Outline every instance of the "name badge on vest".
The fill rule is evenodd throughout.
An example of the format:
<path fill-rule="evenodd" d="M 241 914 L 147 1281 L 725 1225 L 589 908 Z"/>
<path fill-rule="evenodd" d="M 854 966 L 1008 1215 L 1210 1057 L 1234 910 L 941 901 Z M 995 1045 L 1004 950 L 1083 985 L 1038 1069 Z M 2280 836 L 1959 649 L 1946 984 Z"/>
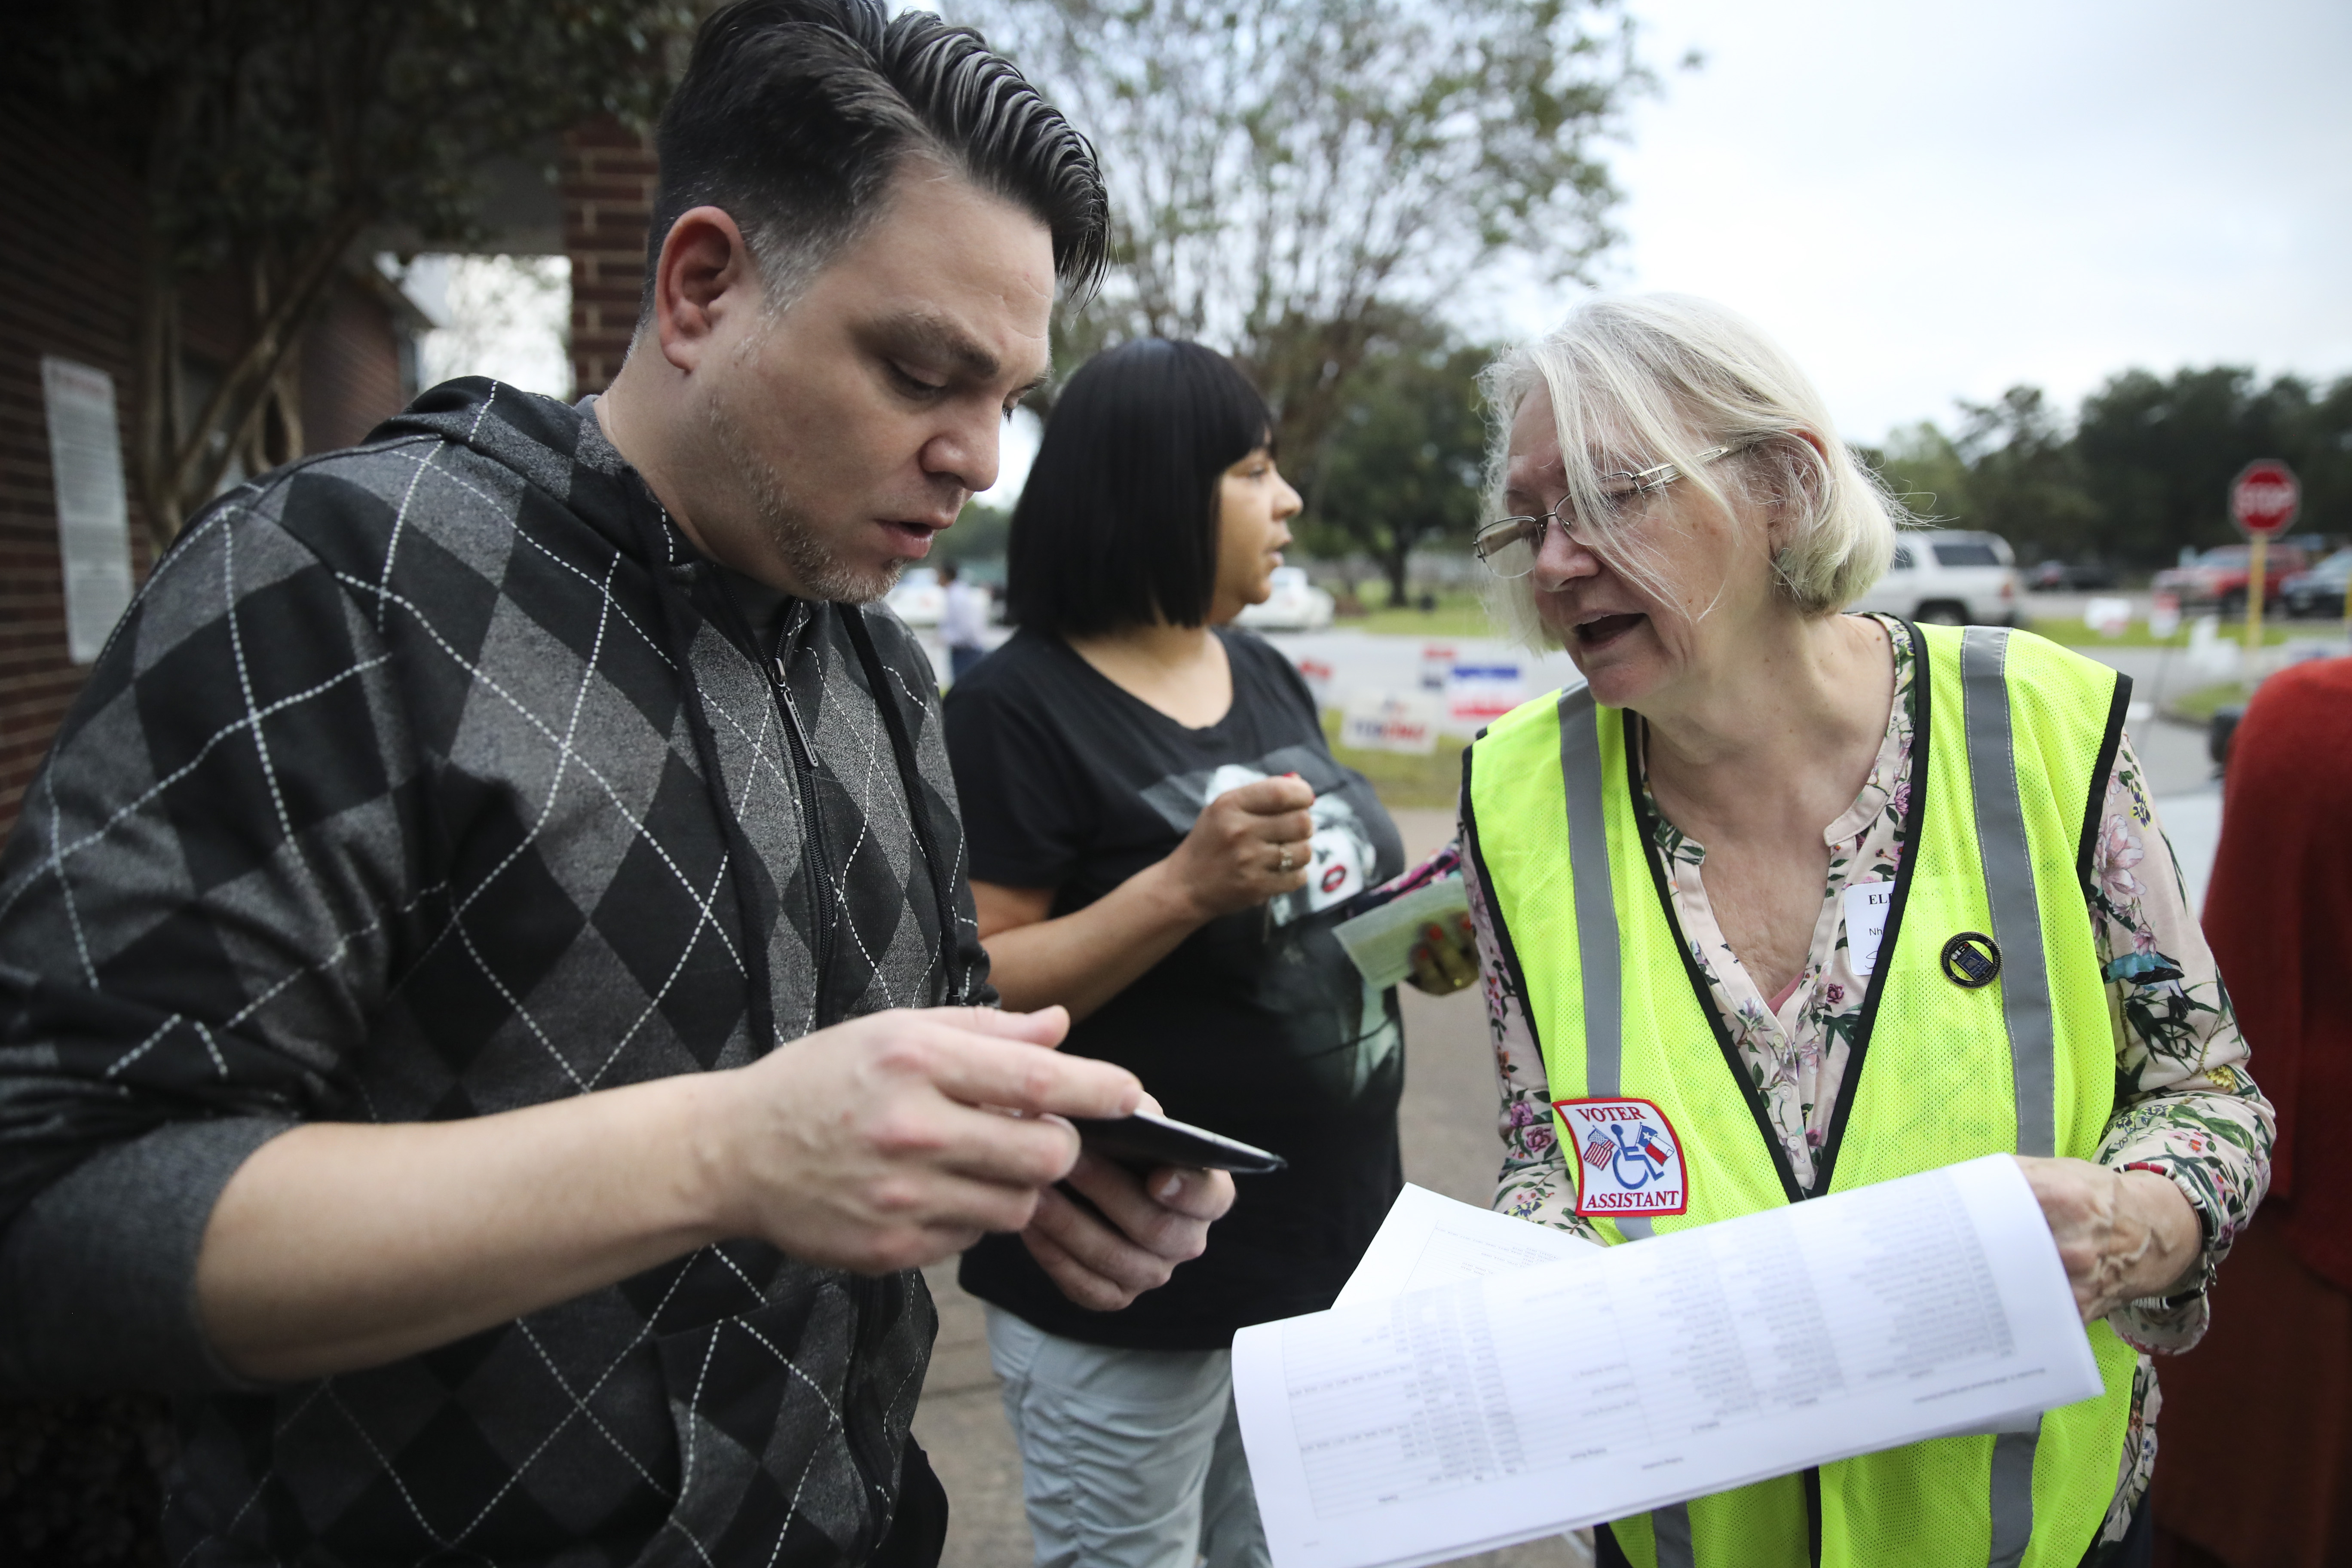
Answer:
<path fill-rule="evenodd" d="M 1684 1214 L 1688 1201 L 1686 1167 L 1672 1124 L 1653 1102 L 1639 1098 L 1555 1100 L 1554 1107 L 1561 1120 L 1578 1184 L 1577 1214 L 1581 1216 L 1606 1217 Z"/>

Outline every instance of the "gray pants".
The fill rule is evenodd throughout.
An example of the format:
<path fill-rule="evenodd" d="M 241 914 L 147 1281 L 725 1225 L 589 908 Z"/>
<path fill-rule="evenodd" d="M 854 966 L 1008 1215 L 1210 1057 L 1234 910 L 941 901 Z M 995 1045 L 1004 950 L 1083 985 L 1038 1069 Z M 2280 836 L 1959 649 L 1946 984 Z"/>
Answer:
<path fill-rule="evenodd" d="M 1211 1568 L 1270 1568 L 1232 1400 L 1229 1352 L 1136 1351 L 1097 1346 L 1045 1333 L 1014 1315 L 990 1306 L 986 1313 L 992 1363 L 1003 1382 L 1003 1403 L 1023 1455 L 1024 1501 L 1039 1568 L 1192 1568 L 1201 1556 Z"/>

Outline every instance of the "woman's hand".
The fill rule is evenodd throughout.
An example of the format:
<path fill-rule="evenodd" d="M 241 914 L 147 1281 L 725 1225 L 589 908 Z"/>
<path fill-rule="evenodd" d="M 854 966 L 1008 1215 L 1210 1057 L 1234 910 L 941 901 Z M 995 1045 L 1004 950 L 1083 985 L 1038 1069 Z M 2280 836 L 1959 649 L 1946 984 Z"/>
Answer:
<path fill-rule="evenodd" d="M 991 957 L 991 976 L 1007 1011 L 1031 1011 L 1058 1003 L 1081 1019 L 1099 1009 L 1212 919 L 1260 905 L 1303 885 L 1310 873 L 1313 790 L 1293 775 L 1241 785 L 1210 803 L 1175 850 L 1077 912 L 1048 919 L 1057 890 L 1003 887 L 976 879 L 972 883 L 980 935 Z"/>
<path fill-rule="evenodd" d="M 1472 984 L 1478 976 L 1478 964 L 1471 922 L 1466 913 L 1455 917 L 1451 933 L 1434 922 L 1425 928 L 1423 942 L 1412 950 L 1410 983 L 1426 994 L 1439 995 L 1454 994 Z"/>
<path fill-rule="evenodd" d="M 1020 1236 L 1031 1255 L 1066 1297 L 1080 1306 L 1097 1312 L 1123 1310 L 1142 1293 L 1167 1283 L 1176 1267 L 1205 1251 L 1211 1225 L 1229 1209 L 1235 1196 L 1233 1177 L 1224 1172 L 1165 1167 L 1141 1173 L 1087 1152 L 1081 1154 L 1065 1184 L 1087 1200 L 1079 1204 L 1056 1187 L 1041 1192 L 1034 1216 Z"/>
<path fill-rule="evenodd" d="M 2016 1156 L 2048 1223 L 2084 1322 L 2099 1320 L 2132 1300 L 2168 1294 L 2197 1262 L 2203 1234 L 2195 1209 L 2171 1181 L 2152 1172 L 2112 1169 L 2078 1159 Z"/>
<path fill-rule="evenodd" d="M 1293 774 L 1254 782 L 1221 795 L 1202 810 L 1191 830 L 1163 866 L 1202 921 L 1260 905 L 1306 884 L 1311 865 L 1313 789 Z"/>
<path fill-rule="evenodd" d="M 1061 1187 L 1043 1191 L 1034 1216 L 1020 1234 L 1027 1250 L 1066 1297 L 1083 1308 L 1097 1311 L 1123 1310 L 1140 1294 L 1166 1283 L 1177 1266 L 1204 1252 L 1211 1225 L 1228 1211 L 1236 1194 L 1233 1179 L 1226 1172 L 1171 1167 L 1139 1172 L 1089 1152 L 1082 1152 Z M 1138 1108 L 1161 1113 L 1161 1102 L 1146 1092 Z"/>

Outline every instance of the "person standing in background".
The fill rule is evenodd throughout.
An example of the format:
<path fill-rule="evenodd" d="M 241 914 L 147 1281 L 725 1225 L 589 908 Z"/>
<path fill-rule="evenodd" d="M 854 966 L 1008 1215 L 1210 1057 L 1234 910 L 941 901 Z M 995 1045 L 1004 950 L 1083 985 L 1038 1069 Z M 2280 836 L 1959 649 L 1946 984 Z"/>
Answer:
<path fill-rule="evenodd" d="M 1331 933 L 1348 900 L 1402 869 L 1400 835 L 1367 782 L 1331 757 L 1311 694 L 1281 652 L 1229 623 L 1265 597 L 1301 500 L 1277 471 L 1266 404 L 1231 362 L 1194 343 L 1144 339 L 1101 354 L 1075 374 L 1057 402 L 1012 524 L 1008 602 L 1017 634 L 946 698 L 947 747 L 965 811 L 980 933 L 1008 1007 L 1066 1006 L 1075 1021 L 1065 1053 L 1106 1058 L 1143 1073 L 1174 1115 L 1283 1154 L 1287 1170 L 1245 1178 L 1212 1247 L 1137 1310 L 1054 1290 L 1052 1241 L 984 1240 L 964 1256 L 961 1284 L 988 1304 L 990 1349 L 1023 1456 L 1024 1497 L 1040 1568 L 1242 1568 L 1268 1561 L 1230 1394 L 1230 1340 L 1238 1327 L 1329 1307 L 1400 1189 L 1403 1040 L 1394 991 L 1370 989 Z"/>
<path fill-rule="evenodd" d="M 2196 1352 L 2165 1363 L 2165 1432 L 2154 1485 L 2160 1567 L 2313 1568 L 2352 1562 L 2352 1011 L 2346 983 L 2352 974 L 2352 658 L 2293 667 L 2264 681 L 2230 743 L 2223 825 L 2202 921 L 2248 1044 L 2258 1053 L 2279 1125 L 2270 1194 L 2237 1242 L 2230 1274 L 2215 1292 L 2212 1327 Z"/>
<path fill-rule="evenodd" d="M 950 682 L 961 681 L 968 672 L 987 653 L 984 637 L 992 601 L 986 589 L 967 581 L 958 563 L 948 561 L 938 569 L 944 591 L 944 604 L 940 625 L 942 640 L 950 655 Z"/>

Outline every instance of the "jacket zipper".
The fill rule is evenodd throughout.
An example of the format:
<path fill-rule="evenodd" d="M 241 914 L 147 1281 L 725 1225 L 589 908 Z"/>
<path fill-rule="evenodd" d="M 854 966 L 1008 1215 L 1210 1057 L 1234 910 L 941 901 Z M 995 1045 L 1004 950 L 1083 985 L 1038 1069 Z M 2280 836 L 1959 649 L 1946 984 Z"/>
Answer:
<path fill-rule="evenodd" d="M 779 637 L 779 652 L 771 664 L 776 704 L 785 725 L 805 822 L 806 855 L 824 881 L 821 888 L 813 878 L 811 890 L 816 982 L 814 1027 L 821 1028 L 832 1023 L 828 997 L 833 945 L 831 913 L 824 900 L 833 885 L 831 859 L 816 798 L 814 753 L 789 698 L 783 637 Z M 860 1434 L 844 1426 L 845 1446 L 876 1509 L 866 1515 L 876 1529 L 867 1549 L 877 1548 L 893 1521 L 896 1502 L 879 1478 L 887 1474 L 887 1456 L 872 1456 Z M 878 1350 L 877 1341 L 886 1281 L 852 1274 L 847 1282 L 857 1321 L 852 1353 L 852 1376 L 869 1369 Z"/>
<path fill-rule="evenodd" d="M 817 794 L 814 751 L 799 721 L 787 689 L 787 666 L 782 652 L 786 638 L 780 635 L 777 656 L 770 663 L 775 705 L 785 727 L 788 746 L 792 754 L 805 836 L 805 852 L 814 872 L 809 887 L 815 988 L 814 1028 L 823 1028 L 833 1023 L 829 996 L 834 942 L 832 911 L 826 899 L 834 885 L 833 868 Z"/>
<path fill-rule="evenodd" d="M 814 749 L 790 700 L 785 650 L 790 633 L 782 633 L 769 666 L 776 706 L 785 727 L 804 822 L 805 855 L 814 872 L 810 889 L 815 985 L 814 1028 L 822 1028 L 834 1022 L 829 998 L 834 946 L 832 908 L 826 901 L 835 886 L 828 842 L 818 804 Z M 868 1552 L 878 1548 L 895 1521 L 896 1500 L 881 1479 L 889 1473 L 889 1455 L 872 1455 L 866 1436 L 845 1422 L 842 1439 L 867 1496 Z M 877 1352 L 888 1281 L 852 1274 L 845 1282 L 856 1321 L 847 1378 L 869 1377 Z"/>
<path fill-rule="evenodd" d="M 803 833 L 803 858 L 810 863 L 809 899 L 814 982 L 813 1028 L 822 1028 L 834 1022 L 829 1005 L 829 982 L 834 943 L 828 896 L 834 887 L 833 870 L 817 795 L 814 752 L 789 699 L 785 651 L 792 633 L 789 625 L 779 628 L 772 655 L 764 661 L 764 673 L 771 682 L 771 696 L 783 726 L 793 765 Z M 760 664 L 757 635 L 724 574 L 717 575 L 718 597 L 731 618 L 741 647 Z M 755 923 L 749 910 L 745 913 L 747 940 L 756 940 Z M 780 1036 L 768 1043 L 772 1047 L 782 1043 Z"/>
<path fill-rule="evenodd" d="M 835 878 L 816 790 L 816 771 L 813 747 L 790 700 L 785 650 L 791 636 L 788 628 L 779 631 L 773 654 L 764 664 L 773 702 L 783 725 L 792 759 L 803 829 L 803 858 L 812 872 L 809 892 L 815 984 L 814 1028 L 833 1024 L 829 984 L 835 942 L 828 895 L 834 894 Z M 856 1316 L 847 1378 L 866 1374 L 880 1349 L 882 1310 L 892 1281 L 852 1274 L 844 1282 Z M 869 1507 L 867 1552 L 878 1546 L 895 1522 L 897 1499 L 879 1479 L 889 1472 L 891 1455 L 871 1455 L 867 1443 L 844 1423 L 843 1443 L 869 1498 L 879 1502 L 878 1510 Z M 723 575 L 719 580 L 720 601 L 730 614 L 742 642 L 757 659 L 758 638 Z M 745 912 L 747 940 L 754 940 L 754 921 L 748 909 Z M 903 1293 L 908 1288 L 901 1279 L 895 1283 Z"/>

